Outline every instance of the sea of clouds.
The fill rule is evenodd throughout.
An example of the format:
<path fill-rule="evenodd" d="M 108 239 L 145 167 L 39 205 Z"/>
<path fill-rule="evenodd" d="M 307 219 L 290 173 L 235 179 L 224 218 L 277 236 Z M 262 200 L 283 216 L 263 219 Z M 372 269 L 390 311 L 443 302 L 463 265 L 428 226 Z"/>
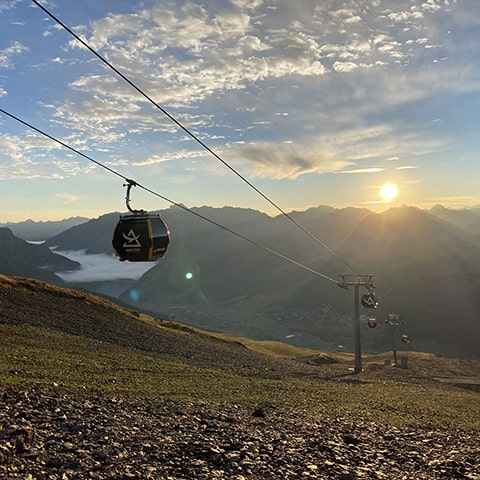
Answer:
<path fill-rule="evenodd" d="M 77 262 L 81 264 L 81 268 L 74 271 L 56 273 L 60 278 L 69 283 L 80 283 L 130 279 L 135 280 L 139 279 L 143 274 L 154 266 L 156 262 L 135 262 L 121 261 L 113 255 L 103 254 L 88 254 L 83 251 L 61 251 L 55 250 L 56 253 Z"/>

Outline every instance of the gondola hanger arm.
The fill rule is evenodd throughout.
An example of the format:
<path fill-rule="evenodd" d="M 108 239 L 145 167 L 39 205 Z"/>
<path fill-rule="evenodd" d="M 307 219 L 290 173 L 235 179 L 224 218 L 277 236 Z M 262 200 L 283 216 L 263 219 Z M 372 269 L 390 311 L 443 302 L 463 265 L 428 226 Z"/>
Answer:
<path fill-rule="evenodd" d="M 132 187 L 139 185 L 135 181 L 130 179 L 126 179 L 127 183 L 126 182 L 123 186 L 127 186 L 126 201 L 126 206 L 129 211 L 134 214 L 142 214 L 146 212 L 144 210 L 140 210 L 132 209 L 130 205 L 130 192 Z"/>

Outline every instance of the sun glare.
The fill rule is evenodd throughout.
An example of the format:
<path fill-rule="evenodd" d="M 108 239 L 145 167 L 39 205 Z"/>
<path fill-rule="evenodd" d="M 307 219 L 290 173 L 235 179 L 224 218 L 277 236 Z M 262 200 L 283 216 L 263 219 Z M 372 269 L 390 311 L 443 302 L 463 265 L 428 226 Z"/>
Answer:
<path fill-rule="evenodd" d="M 380 191 L 380 195 L 383 199 L 384 201 L 389 202 L 390 202 L 396 198 L 398 194 L 398 189 L 397 185 L 391 182 L 388 182 L 381 186 Z"/>

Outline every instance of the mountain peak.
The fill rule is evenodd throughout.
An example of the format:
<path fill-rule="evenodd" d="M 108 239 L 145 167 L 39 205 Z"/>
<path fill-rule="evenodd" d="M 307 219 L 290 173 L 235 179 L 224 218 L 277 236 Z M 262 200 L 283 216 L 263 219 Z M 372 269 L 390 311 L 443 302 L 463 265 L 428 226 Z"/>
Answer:
<path fill-rule="evenodd" d="M 434 213 L 439 212 L 444 212 L 451 211 L 451 209 L 449 209 L 444 206 L 440 204 L 435 204 L 430 210 L 430 212 Z"/>

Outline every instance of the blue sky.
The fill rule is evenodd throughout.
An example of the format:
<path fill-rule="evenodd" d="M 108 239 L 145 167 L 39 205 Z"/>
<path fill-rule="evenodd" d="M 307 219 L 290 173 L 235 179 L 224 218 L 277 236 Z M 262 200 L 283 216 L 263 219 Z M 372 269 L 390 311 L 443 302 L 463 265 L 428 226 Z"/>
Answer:
<path fill-rule="evenodd" d="M 216 0 L 192 1 L 44 0 L 40 2 L 245 177 L 287 212 L 321 205 L 366 207 L 379 212 L 399 203 L 428 208 L 438 203 L 454 209 L 479 205 L 480 7 L 478 0 L 296 0 Z M 0 107 L 165 197 L 188 206 L 240 206 L 278 214 L 269 204 L 90 53 L 30 0 L 2 0 L 0 7 Z M 93 218 L 108 212 L 125 210 L 123 180 L 0 114 L 0 221 L 55 220 L 79 215 Z M 137 188 L 133 193 L 132 207 L 153 210 L 168 208 L 170 204 Z M 395 182 L 399 195 L 389 203 L 378 194 L 385 182 Z"/>

